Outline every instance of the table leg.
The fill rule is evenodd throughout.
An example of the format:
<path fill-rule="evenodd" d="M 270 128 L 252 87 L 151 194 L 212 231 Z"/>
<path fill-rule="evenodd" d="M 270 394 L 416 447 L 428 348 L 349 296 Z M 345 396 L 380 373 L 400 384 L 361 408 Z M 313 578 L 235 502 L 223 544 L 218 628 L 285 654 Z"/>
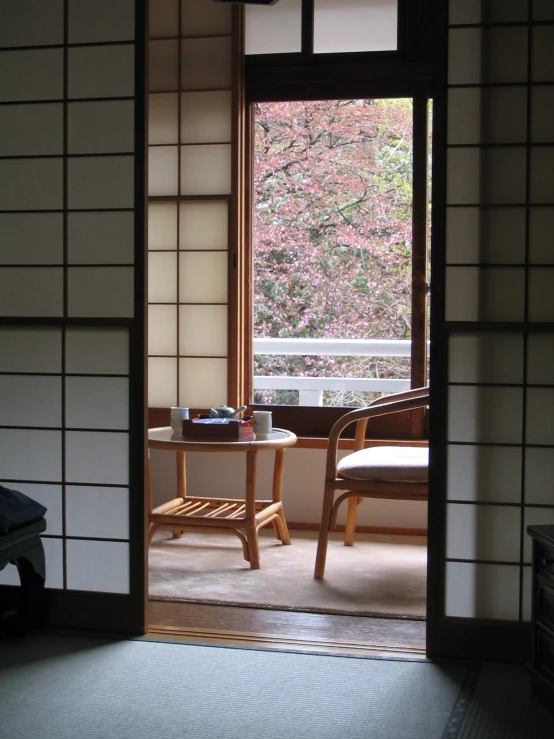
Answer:
<path fill-rule="evenodd" d="M 257 451 L 255 449 L 247 452 L 246 457 L 246 482 L 245 499 L 246 531 L 250 560 L 251 569 L 260 569 L 260 564 L 258 533 L 255 520 L 256 512 L 255 502 L 256 498 Z"/>
<path fill-rule="evenodd" d="M 177 497 L 186 498 L 186 459 L 184 451 L 178 451 L 176 454 L 177 476 Z M 173 539 L 179 539 L 182 535 L 184 530 L 182 529 L 172 528 L 172 535 Z"/>
<path fill-rule="evenodd" d="M 282 485 L 284 470 L 284 449 L 276 449 L 275 454 L 273 478 L 272 501 L 278 503 L 282 503 Z M 279 516 L 281 524 L 279 528 L 274 521 L 274 529 L 278 538 L 286 545 L 291 544 L 291 539 L 282 506 Z"/>
<path fill-rule="evenodd" d="M 147 534 L 148 542 L 149 547 L 153 533 L 152 529 L 153 525 L 150 521 L 150 515 L 153 509 L 153 497 L 152 492 L 151 471 L 151 467 L 150 448 L 147 451 L 147 499 L 148 523 L 148 530 Z"/>

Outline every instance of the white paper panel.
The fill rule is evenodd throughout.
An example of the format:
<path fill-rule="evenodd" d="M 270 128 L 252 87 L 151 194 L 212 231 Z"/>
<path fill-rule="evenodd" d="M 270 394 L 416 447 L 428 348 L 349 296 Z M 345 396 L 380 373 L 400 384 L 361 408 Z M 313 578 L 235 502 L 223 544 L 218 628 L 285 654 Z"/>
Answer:
<path fill-rule="evenodd" d="M 45 584 L 47 588 L 59 589 L 63 588 L 63 572 L 62 543 L 61 539 L 51 538 L 42 536 L 42 541 L 45 555 L 46 575 Z M 0 572 L 0 585 L 20 586 L 20 578 L 16 567 L 12 562 L 7 567 Z"/>
<path fill-rule="evenodd" d="M 0 429 L 0 448 L 3 452 L 0 456 L 0 479 L 33 480 L 49 482 L 60 482 L 62 478 L 61 437 L 61 431 L 44 430 Z"/>
<path fill-rule="evenodd" d="M 552 488 L 552 481 L 554 478 L 554 448 L 527 448 L 525 451 L 525 501 L 527 504 L 544 505 L 552 505 L 554 502 Z"/>
<path fill-rule="evenodd" d="M 554 25 L 544 25 L 532 27 L 532 61 L 531 65 L 533 81 L 545 81 L 550 82 L 554 81 Z"/>
<path fill-rule="evenodd" d="M 95 268 L 89 267 L 83 268 L 70 268 L 68 292 L 69 296 L 69 316 L 74 317 L 132 317 L 134 310 L 134 268 L 116 267 Z"/>
<path fill-rule="evenodd" d="M 57 328 L 51 328 L 1 327 L 0 332 L 0 372 L 29 372 L 60 373 L 62 368 L 61 339 L 61 330 Z"/>
<path fill-rule="evenodd" d="M 181 89 L 188 90 L 230 88 L 232 84 L 231 73 L 232 68 L 231 61 L 231 38 L 218 38 L 188 39 L 181 41 Z"/>
<path fill-rule="evenodd" d="M 526 531 L 528 526 L 535 525 L 554 525 L 554 508 L 526 507 L 524 515 L 524 530 Z M 527 534 L 524 538 L 524 562 L 531 564 L 532 559 L 532 539 Z"/>
<path fill-rule="evenodd" d="M 120 593 L 124 594 L 129 592 L 129 545 L 125 543 L 68 539 L 66 543 L 67 569 L 67 587 L 72 590 L 95 591 L 110 593 Z"/>
<path fill-rule="evenodd" d="M 69 209 L 118 209 L 125 208 L 132 209 L 134 205 L 134 158 L 130 156 L 115 156 L 111 157 L 81 157 L 68 160 L 68 195 Z"/>
<path fill-rule="evenodd" d="M 527 14 L 528 0 L 494 0 L 449 0 L 449 21 L 450 25 L 465 24 L 477 24 L 486 22 L 491 23 L 527 21 Z"/>
<path fill-rule="evenodd" d="M 0 52 L 0 102 L 9 101 L 22 101 L 29 100 L 33 101 L 59 99 L 63 98 L 63 49 L 39 49 L 33 50 Z M 11 34 L 14 27 L 10 23 L 7 30 Z"/>
<path fill-rule="evenodd" d="M 532 0 L 532 20 L 554 20 L 554 7 L 551 2 L 551 0 Z"/>
<path fill-rule="evenodd" d="M 59 589 L 63 588 L 63 551 L 61 539 L 51 538 L 42 536 L 42 541 L 45 555 L 46 575 L 46 579 L 45 584 L 47 588 Z M 0 585 L 5 585 L 20 586 L 20 580 L 16 565 L 10 565 L 0 572 Z"/>
<path fill-rule="evenodd" d="M 127 488 L 78 486 L 66 486 L 66 524 L 68 536 L 92 538 L 129 539 L 129 492 Z"/>
<path fill-rule="evenodd" d="M 525 263 L 525 208 L 488 208 L 468 207 L 466 208 L 447 208 L 447 263 L 469 264 L 502 263 Z"/>
<path fill-rule="evenodd" d="M 63 104 L 37 104 L 35 105 L 26 105 L 4 106 L 0 107 L 0 156 L 26 156 L 63 154 Z"/>
<path fill-rule="evenodd" d="M 127 433 L 69 431 L 65 433 L 66 443 L 66 480 L 70 483 L 82 483 L 128 485 L 129 481 L 129 437 Z"/>
<path fill-rule="evenodd" d="M 182 252 L 180 256 L 179 271 L 179 302 L 188 303 L 226 303 L 228 291 L 227 286 L 227 271 L 228 257 L 226 252 L 208 252 L 204 253 L 192 252 Z"/>
<path fill-rule="evenodd" d="M 227 403 L 227 359 L 202 359 L 186 358 L 179 361 L 180 385 L 180 391 L 179 404 L 199 408 L 208 408 Z"/>
<path fill-rule="evenodd" d="M 63 543 L 61 539 L 54 538 L 42 537 L 45 557 L 46 575 L 45 586 L 48 588 L 63 589 Z"/>
<path fill-rule="evenodd" d="M 181 0 L 181 31 L 183 36 L 204 36 L 226 34 L 230 34 L 232 25 L 231 23 L 232 15 L 230 6 L 217 3 L 215 4 L 208 2 L 200 3 L 196 0 Z"/>
<path fill-rule="evenodd" d="M 10 483 L 2 482 L 2 484 L 9 488 L 14 488 L 45 506 L 47 510 L 44 517 L 47 523 L 47 527 L 46 531 L 48 536 L 61 536 L 63 533 L 63 520 L 62 489 L 61 485 L 56 485 L 33 483 L 22 483 L 18 481 L 17 483 Z"/>
<path fill-rule="evenodd" d="M 451 386 L 449 390 L 448 409 L 448 441 L 510 443 L 519 444 L 522 440 L 522 390 L 517 388 Z"/>
<path fill-rule="evenodd" d="M 134 39 L 135 31 L 134 0 L 86 0 L 69 0 L 69 43 L 87 43 L 107 41 L 121 41 Z"/>
<path fill-rule="evenodd" d="M 228 317 L 227 306 L 219 306 L 207 305 L 203 306 L 191 305 L 180 307 L 179 338 L 179 354 L 191 356 L 226 356 L 228 352 L 227 342 L 228 326 Z"/>
<path fill-rule="evenodd" d="M 530 208 L 530 231 L 529 258 L 531 263 L 554 264 L 554 251 L 552 248 L 552 235 L 554 232 L 554 208 L 543 207 L 545 208 Z"/>
<path fill-rule="evenodd" d="M 20 586 L 20 580 L 17 569 L 15 565 L 10 564 L 6 567 L 0 571 L 0 585 Z"/>
<path fill-rule="evenodd" d="M 526 141 L 527 125 L 526 119 L 527 109 L 527 92 L 525 87 L 474 88 L 453 88 L 448 91 L 448 144 L 511 143 L 522 143 Z"/>
<path fill-rule="evenodd" d="M 129 100 L 123 101 L 112 101 L 84 103 L 70 103 L 68 110 L 68 148 L 69 154 L 111 153 L 125 153 L 134 151 L 134 102 Z"/>
<path fill-rule="evenodd" d="M 209 92 L 191 92 L 182 94 L 181 113 L 181 143 L 227 142 L 231 142 L 231 124 L 232 120 L 231 99 L 231 91 L 224 90 Z"/>
<path fill-rule="evenodd" d="M 156 407 L 169 408 L 178 404 L 177 395 L 177 359 L 159 358 L 149 358 L 148 363 L 148 407 Z"/>
<path fill-rule="evenodd" d="M 41 46 L 63 44 L 64 0 L 50 0 L 46 2 L 42 0 L 3 0 L 0 9 L 1 13 L 0 34 L 0 47 Z"/>
<path fill-rule="evenodd" d="M 151 41 L 149 45 L 149 72 L 148 83 L 150 91 L 176 91 L 178 87 L 178 41 Z"/>
<path fill-rule="evenodd" d="M 522 321 L 524 316 L 524 303 L 525 277 L 523 268 L 505 269 L 485 269 L 458 267 L 451 267 L 446 269 L 446 319 L 466 321 L 486 320 L 495 321 Z"/>
<path fill-rule="evenodd" d="M 150 305 L 148 309 L 148 355 L 177 356 L 177 306 L 154 305 Z"/>
<path fill-rule="evenodd" d="M 449 503 L 447 507 L 447 558 L 458 559 L 471 559 L 507 562 L 519 562 L 520 542 L 521 508 L 514 506 L 491 506 Z"/>
<path fill-rule="evenodd" d="M 148 204 L 148 249 L 152 250 L 171 249 L 177 249 L 177 203 L 151 203 Z"/>
<path fill-rule="evenodd" d="M 527 382 L 530 384 L 552 384 L 554 381 L 552 370 L 554 366 L 554 334 L 531 334 L 528 336 L 527 359 Z"/>
<path fill-rule="evenodd" d="M 531 141 L 536 142 L 554 142 L 554 120 L 550 112 L 554 109 L 554 85 L 550 86 L 535 86 L 531 87 Z M 554 78 L 554 69 L 551 76 Z"/>
<path fill-rule="evenodd" d="M 257 54 L 292 53 L 301 51 L 301 0 L 280 0 L 277 6 L 246 6 L 245 11 L 245 51 L 246 55 Z"/>
<path fill-rule="evenodd" d="M 0 375 L 0 397 L 2 401 L 0 405 L 0 426 L 61 427 L 61 377 L 10 375 Z"/>
<path fill-rule="evenodd" d="M 494 204 L 521 204 L 525 202 L 525 175 L 526 169 L 525 150 L 522 146 L 512 148 L 500 148 L 480 149 L 475 148 L 449 149 L 447 156 L 448 167 L 447 178 L 447 192 L 448 204 L 460 205 L 481 203 Z"/>
<path fill-rule="evenodd" d="M 67 377 L 65 387 L 66 406 L 65 411 L 65 422 L 67 428 L 89 428 L 127 430 L 129 426 L 129 383 L 127 378 L 99 377 Z"/>
<path fill-rule="evenodd" d="M 150 147 L 148 153 L 149 160 L 148 181 L 148 192 L 149 196 L 165 196 L 178 194 L 178 149 L 175 145 L 171 147 Z"/>
<path fill-rule="evenodd" d="M 527 29 L 523 27 L 502 27 L 485 29 L 470 28 L 458 29 L 450 29 L 448 43 L 449 49 L 448 62 L 449 84 L 465 84 L 489 82 L 525 82 L 527 77 Z"/>
<path fill-rule="evenodd" d="M 68 97 L 73 99 L 80 98 L 125 97 L 134 95 L 134 45 L 109 45 L 107 46 L 88 46 L 69 49 L 69 62 L 68 66 L 69 78 Z"/>
<path fill-rule="evenodd" d="M 222 195 L 231 193 L 231 144 L 222 145 L 193 145 L 181 147 L 181 195 Z"/>
<path fill-rule="evenodd" d="M 488 332 L 484 334 L 468 334 L 454 335 L 450 337 L 449 367 L 449 382 L 490 383 L 523 383 L 523 336 L 516 334 L 501 334 Z"/>
<path fill-rule="evenodd" d="M 519 620 L 519 567 L 507 565 L 468 564 L 449 561 L 446 565 L 446 594 L 445 615 L 449 617 L 478 618 L 509 620 Z"/>
<path fill-rule="evenodd" d="M 149 12 L 149 34 L 150 38 L 165 38 L 173 36 L 175 37 L 179 35 L 178 14 L 179 16 L 178 0 L 156 0 L 156 2 L 148 2 Z"/>
<path fill-rule="evenodd" d="M 177 254 L 174 252 L 151 252 L 148 256 L 148 301 L 151 303 L 177 303 Z"/>
<path fill-rule="evenodd" d="M 529 271 L 529 320 L 536 322 L 549 322 L 554 321 L 554 293 L 552 288 L 554 277 L 554 268 L 531 268 Z"/>
<path fill-rule="evenodd" d="M 447 496 L 449 500 L 459 500 L 498 503 L 519 503 L 521 499 L 521 451 L 508 447 L 457 445 L 449 445 L 447 453 Z"/>
<path fill-rule="evenodd" d="M 548 203 L 550 204 L 554 202 L 554 178 L 551 176 L 554 169 L 554 147 L 534 147 L 531 149 L 530 164 L 531 169 L 530 194 L 530 202 L 535 203 Z"/>
<path fill-rule="evenodd" d="M 57 317 L 63 315 L 63 272 L 61 268 L 40 268 L 29 267 L 25 268 L 0 268 L 0 314 L 5 316 L 38 317 Z"/>
<path fill-rule="evenodd" d="M 554 445 L 554 388 L 528 388 L 527 393 L 527 400 L 526 411 L 527 417 L 526 440 L 528 444 L 545 444 Z"/>
<path fill-rule="evenodd" d="M 150 145 L 169 144 L 178 144 L 178 93 L 169 93 L 155 94 L 151 93 L 148 97 L 149 110 L 148 119 L 148 136 Z"/>
<path fill-rule="evenodd" d="M 229 228 L 228 215 L 228 205 L 226 201 L 217 202 L 212 201 L 204 202 L 184 202 L 180 204 L 180 249 L 192 249 L 197 250 L 206 249 L 227 249 Z"/>
<path fill-rule="evenodd" d="M 61 213 L 5 213 L 0 215 L 0 264 L 61 264 L 63 260 L 63 218 Z"/>
<path fill-rule="evenodd" d="M 82 373 L 99 375 L 104 374 L 118 374 L 125 375 L 129 373 L 129 337 L 126 329 L 116 328 L 82 328 L 66 328 L 66 372 L 71 373 Z"/>
<path fill-rule="evenodd" d="M 397 26 L 398 4 L 397 0 L 343 0 L 339 3 L 334 0 L 314 0 L 314 53 L 325 53 L 377 51 L 397 50 Z"/>
<path fill-rule="evenodd" d="M 62 159 L 26 159 L 0 160 L 0 201 L 4 210 L 52 210 L 61 209 L 63 205 L 63 166 Z"/>
<path fill-rule="evenodd" d="M 134 211 L 127 212 L 112 212 L 68 213 L 68 263 L 73 264 L 129 264 L 134 262 Z"/>

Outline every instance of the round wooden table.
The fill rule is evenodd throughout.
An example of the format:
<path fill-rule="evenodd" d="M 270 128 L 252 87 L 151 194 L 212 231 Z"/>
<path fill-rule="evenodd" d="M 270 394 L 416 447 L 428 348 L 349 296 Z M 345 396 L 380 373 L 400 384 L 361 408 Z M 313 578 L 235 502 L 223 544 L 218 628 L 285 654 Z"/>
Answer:
<path fill-rule="evenodd" d="M 284 544 L 291 543 L 282 503 L 282 486 L 285 450 L 297 442 L 296 434 L 283 429 L 273 429 L 266 439 L 232 441 L 220 440 L 193 440 L 174 433 L 171 427 L 148 429 L 148 501 L 149 519 L 148 544 L 158 529 L 170 529 L 177 538 L 187 529 L 216 532 L 226 531 L 236 534 L 242 542 L 244 557 L 253 569 L 260 569 L 258 530 L 267 524 L 272 523 L 277 538 Z M 244 498 L 199 497 L 187 494 L 186 477 L 186 452 L 246 453 L 246 481 Z M 176 453 L 177 469 L 177 497 L 153 509 L 150 467 L 150 449 L 170 451 Z M 272 496 L 270 500 L 256 500 L 257 458 L 258 452 L 275 451 L 273 475 Z"/>

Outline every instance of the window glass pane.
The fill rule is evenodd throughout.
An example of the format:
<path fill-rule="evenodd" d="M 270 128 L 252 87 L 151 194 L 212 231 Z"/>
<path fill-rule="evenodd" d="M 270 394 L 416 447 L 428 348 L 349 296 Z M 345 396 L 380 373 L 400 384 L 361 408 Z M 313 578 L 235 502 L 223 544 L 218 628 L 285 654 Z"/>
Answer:
<path fill-rule="evenodd" d="M 292 53 L 301 51 L 301 0 L 281 0 L 276 6 L 246 6 L 245 11 L 245 51 L 246 55 L 259 54 Z"/>
<path fill-rule="evenodd" d="M 377 51 L 397 50 L 397 0 L 341 0 L 314 0 L 314 53 L 325 53 Z"/>
<path fill-rule="evenodd" d="M 265 103 L 256 105 L 254 168 L 255 203 L 253 216 L 254 310 L 254 370 L 255 402 L 294 405 L 361 405 L 382 392 L 409 388 L 411 369 L 412 182 L 413 110 L 411 99 Z M 274 383 L 271 390 L 267 387 L 268 376 Z"/>

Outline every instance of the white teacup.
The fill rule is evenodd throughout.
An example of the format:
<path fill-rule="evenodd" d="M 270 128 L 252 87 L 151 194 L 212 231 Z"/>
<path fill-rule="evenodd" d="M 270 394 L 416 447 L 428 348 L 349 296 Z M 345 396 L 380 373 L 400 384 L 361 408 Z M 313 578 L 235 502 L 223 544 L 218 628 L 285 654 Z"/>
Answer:
<path fill-rule="evenodd" d="M 253 411 L 253 423 L 255 436 L 262 439 L 267 438 L 272 429 L 272 411 Z"/>
<path fill-rule="evenodd" d="M 171 417 L 170 424 L 172 429 L 174 433 L 179 434 L 183 434 L 182 422 L 189 419 L 189 407 L 171 407 Z"/>

